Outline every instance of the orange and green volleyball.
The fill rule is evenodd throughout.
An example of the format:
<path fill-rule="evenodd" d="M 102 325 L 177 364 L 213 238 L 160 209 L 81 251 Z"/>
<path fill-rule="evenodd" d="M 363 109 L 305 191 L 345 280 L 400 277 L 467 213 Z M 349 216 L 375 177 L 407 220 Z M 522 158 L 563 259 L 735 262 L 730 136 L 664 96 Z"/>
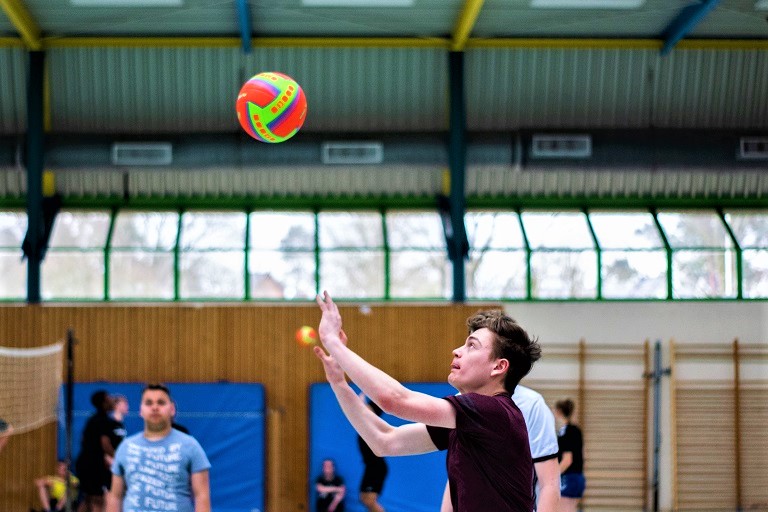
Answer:
<path fill-rule="evenodd" d="M 237 97 L 236 108 L 238 119 L 242 127 L 248 135 L 262 142 L 273 143 L 283 142 L 295 135 L 302 126 L 306 118 L 307 106 L 306 98 L 302 89 L 291 77 L 279 72 L 263 72 L 254 76 L 243 85 Z"/>

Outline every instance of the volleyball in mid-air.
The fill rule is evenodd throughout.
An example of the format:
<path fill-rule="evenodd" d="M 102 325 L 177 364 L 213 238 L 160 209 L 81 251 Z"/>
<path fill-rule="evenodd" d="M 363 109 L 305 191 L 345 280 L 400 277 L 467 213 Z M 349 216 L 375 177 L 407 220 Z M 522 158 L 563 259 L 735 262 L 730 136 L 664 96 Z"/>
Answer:
<path fill-rule="evenodd" d="M 283 142 L 295 135 L 302 126 L 306 118 L 307 108 L 306 98 L 302 89 L 291 77 L 279 72 L 263 72 L 254 76 L 243 85 L 237 97 L 236 108 L 238 119 L 242 127 L 248 135 L 262 142 L 273 143 Z"/>
<path fill-rule="evenodd" d="M 304 346 L 311 345 L 315 344 L 317 340 L 317 333 L 314 328 L 307 326 L 303 326 L 296 331 L 296 339 L 299 344 Z"/>

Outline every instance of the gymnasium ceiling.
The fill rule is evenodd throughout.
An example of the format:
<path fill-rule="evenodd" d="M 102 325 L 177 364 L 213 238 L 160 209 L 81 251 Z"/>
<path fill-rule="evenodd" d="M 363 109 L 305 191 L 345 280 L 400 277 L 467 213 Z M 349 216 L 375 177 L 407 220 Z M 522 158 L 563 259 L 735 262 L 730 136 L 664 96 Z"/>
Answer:
<path fill-rule="evenodd" d="M 473 18 L 469 37 L 476 38 L 638 38 L 663 39 L 667 28 L 686 6 L 693 5 L 703 16 L 686 35 L 692 38 L 764 38 L 768 35 L 768 4 L 763 0 L 704 0 L 561 0 L 553 3 L 580 5 L 580 8 L 537 6 L 547 0 L 357 0 L 2 0 L 7 12 L 28 12 L 27 20 L 14 24 L 7 18 L 0 18 L 0 34 L 12 37 L 20 35 L 19 27 L 45 38 L 128 36 L 133 37 L 241 37 L 243 8 L 247 12 L 252 37 L 320 38 L 355 37 L 441 39 L 457 39 L 459 19 Z M 602 3 L 612 8 L 599 8 Z"/>
<path fill-rule="evenodd" d="M 356 195 L 377 194 L 428 197 L 441 187 L 440 174 L 448 163 L 443 139 L 449 128 L 450 50 L 463 52 L 467 131 L 500 134 L 469 145 L 467 194 L 490 195 L 645 197 L 768 197 L 765 161 L 734 161 L 738 138 L 768 132 L 768 0 L 551 0 L 576 7 L 551 7 L 543 0 L 0 0 L 0 138 L 18 138 L 26 133 L 27 98 L 25 81 L 29 49 L 46 51 L 45 130 L 53 142 L 46 158 L 49 169 L 75 168 L 87 174 L 62 175 L 58 182 L 71 196 L 127 196 L 125 173 L 109 173 L 109 142 L 122 137 L 174 141 L 174 167 L 196 165 L 222 172 L 241 172 L 242 187 L 227 174 L 193 175 L 177 169 L 161 178 L 150 169 L 129 169 L 134 193 L 152 196 L 278 195 L 297 190 L 305 194 L 332 195 L 337 187 L 313 174 L 321 139 L 332 137 L 385 139 L 385 174 L 361 178 L 354 168 L 326 169 Z M 310 109 L 304 129 L 289 143 L 269 148 L 262 144 L 245 144 L 233 114 L 234 97 L 245 78 L 265 69 L 287 72 L 304 87 Z M 568 180 L 508 171 L 534 169 L 512 134 L 551 130 L 594 133 L 598 160 L 554 165 Z M 645 131 L 646 155 L 666 149 L 672 160 L 637 159 L 632 131 Z M 23 175 L 10 173 L 0 178 L 0 197 L 24 194 Z M 253 183 L 253 162 L 264 162 L 281 172 Z M 0 170 L 17 168 L 10 163 L 14 148 L 0 146 Z M 617 166 L 626 172 L 604 180 L 600 172 Z M 712 177 L 713 166 L 735 172 Z M 696 139 L 699 131 L 707 131 L 709 139 Z M 192 134 L 205 140 L 189 142 Z"/>

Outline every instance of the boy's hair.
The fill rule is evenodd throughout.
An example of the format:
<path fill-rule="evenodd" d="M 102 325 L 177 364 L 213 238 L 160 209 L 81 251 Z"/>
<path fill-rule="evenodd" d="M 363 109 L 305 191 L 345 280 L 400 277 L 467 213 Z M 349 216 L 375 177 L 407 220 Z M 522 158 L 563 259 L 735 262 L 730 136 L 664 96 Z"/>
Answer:
<path fill-rule="evenodd" d="M 512 395 L 516 386 L 525 375 L 529 373 L 533 365 L 541 356 L 541 348 L 536 338 L 531 338 L 524 328 L 500 310 L 480 311 L 466 320 L 469 334 L 482 328 L 486 328 L 495 334 L 495 338 L 491 357 L 507 359 L 509 363 L 509 368 L 505 377 L 504 387 Z"/>
<path fill-rule="evenodd" d="M 168 398 L 172 400 L 170 391 L 165 385 L 157 383 L 150 383 L 145 386 L 141 394 L 142 398 L 147 391 L 153 390 L 162 391 L 167 394 Z"/>
<path fill-rule="evenodd" d="M 560 400 L 555 403 L 556 410 L 559 410 L 566 419 L 570 419 L 574 411 L 575 407 L 574 402 L 570 399 L 563 399 L 565 400 Z"/>

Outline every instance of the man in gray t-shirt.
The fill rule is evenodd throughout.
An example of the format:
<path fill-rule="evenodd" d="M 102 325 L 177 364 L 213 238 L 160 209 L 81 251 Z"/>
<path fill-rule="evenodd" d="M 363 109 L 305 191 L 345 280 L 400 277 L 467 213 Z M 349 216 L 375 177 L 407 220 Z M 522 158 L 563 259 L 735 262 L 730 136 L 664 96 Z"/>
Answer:
<path fill-rule="evenodd" d="M 107 499 L 107 512 L 166 512 L 170 510 L 178 512 L 210 512 L 209 471 L 210 464 L 201 446 L 193 437 L 173 429 L 171 425 L 175 408 L 168 389 L 161 385 L 148 385 L 142 393 L 141 415 L 145 422 L 144 431 L 127 438 L 119 445 L 112 468 L 112 487 Z"/>

